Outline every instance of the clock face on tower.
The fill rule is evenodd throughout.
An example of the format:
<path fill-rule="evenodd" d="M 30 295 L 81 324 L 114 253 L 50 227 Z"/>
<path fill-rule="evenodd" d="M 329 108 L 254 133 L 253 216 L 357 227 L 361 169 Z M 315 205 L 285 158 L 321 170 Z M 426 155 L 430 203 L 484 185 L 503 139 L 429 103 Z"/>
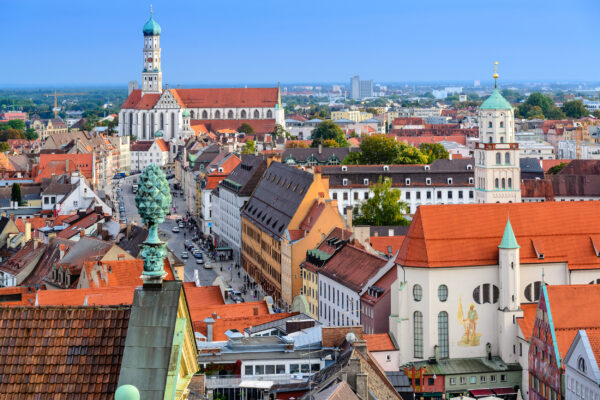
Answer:
<path fill-rule="evenodd" d="M 148 62 L 150 62 L 150 64 L 153 60 L 151 56 L 149 59 L 148 57 Z"/>

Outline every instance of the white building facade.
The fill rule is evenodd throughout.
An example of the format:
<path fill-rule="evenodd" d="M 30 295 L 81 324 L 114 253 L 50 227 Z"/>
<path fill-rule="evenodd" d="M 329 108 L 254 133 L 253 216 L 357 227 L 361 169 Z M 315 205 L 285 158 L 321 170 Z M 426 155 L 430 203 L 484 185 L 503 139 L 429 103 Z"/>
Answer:
<path fill-rule="evenodd" d="M 565 400 L 574 400 L 585 399 L 596 400 L 600 399 L 600 371 L 597 359 L 586 331 L 584 330 L 579 330 L 574 339 L 564 360 L 565 370 Z M 594 334 L 594 338 L 597 339 L 597 334 Z"/>
<path fill-rule="evenodd" d="M 163 139 L 159 138 L 151 141 L 138 141 L 131 144 L 130 149 L 130 164 L 132 170 L 143 170 L 149 165 L 154 164 L 162 168 L 168 164 L 169 156 L 168 146 Z"/>

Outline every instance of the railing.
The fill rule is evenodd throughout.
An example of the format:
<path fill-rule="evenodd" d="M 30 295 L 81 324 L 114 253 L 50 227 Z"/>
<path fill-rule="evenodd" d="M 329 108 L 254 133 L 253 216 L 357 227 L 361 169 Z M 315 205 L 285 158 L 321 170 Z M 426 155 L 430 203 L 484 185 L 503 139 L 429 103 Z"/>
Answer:
<path fill-rule="evenodd" d="M 242 380 L 263 381 L 272 381 L 279 384 L 297 383 L 300 382 L 305 381 L 309 378 L 304 378 L 300 379 L 294 378 L 287 374 L 282 374 L 278 375 L 251 375 L 243 377 L 239 375 L 226 375 L 206 376 L 205 385 L 207 389 L 234 387 L 239 387 Z"/>

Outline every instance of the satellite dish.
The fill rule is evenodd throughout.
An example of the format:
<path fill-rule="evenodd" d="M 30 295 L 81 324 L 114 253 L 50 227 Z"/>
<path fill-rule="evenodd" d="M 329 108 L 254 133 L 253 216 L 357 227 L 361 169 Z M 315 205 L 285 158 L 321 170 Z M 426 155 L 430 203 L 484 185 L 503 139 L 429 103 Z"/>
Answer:
<path fill-rule="evenodd" d="M 346 341 L 352 344 L 353 343 L 357 340 L 357 336 L 352 332 L 350 332 L 346 334 Z"/>

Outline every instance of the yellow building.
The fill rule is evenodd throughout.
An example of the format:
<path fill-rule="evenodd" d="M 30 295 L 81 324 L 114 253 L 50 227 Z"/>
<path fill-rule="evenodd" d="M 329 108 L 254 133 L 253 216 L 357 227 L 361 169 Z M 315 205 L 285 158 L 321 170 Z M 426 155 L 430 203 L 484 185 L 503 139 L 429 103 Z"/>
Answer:
<path fill-rule="evenodd" d="M 68 129 L 66 123 L 62 119 L 58 118 L 43 120 L 39 118 L 34 117 L 29 126 L 34 129 L 38 135 L 41 140 L 44 141 L 50 136 L 56 134 L 60 134 L 67 133 Z"/>
<path fill-rule="evenodd" d="M 300 265 L 306 256 L 306 251 L 313 248 L 335 227 L 344 227 L 344 222 L 337 209 L 337 201 L 329 199 L 328 180 L 319 173 L 312 174 L 301 169 L 272 161 L 242 212 L 242 265 L 247 272 L 264 290 L 282 308 L 289 309 L 295 296 L 301 293 L 302 285 Z"/>
<path fill-rule="evenodd" d="M 358 110 L 344 110 L 340 111 L 332 111 L 331 115 L 331 119 L 334 121 L 341 119 L 351 120 L 355 122 L 361 122 L 365 120 L 373 118 L 373 115 L 374 114 Z"/>

